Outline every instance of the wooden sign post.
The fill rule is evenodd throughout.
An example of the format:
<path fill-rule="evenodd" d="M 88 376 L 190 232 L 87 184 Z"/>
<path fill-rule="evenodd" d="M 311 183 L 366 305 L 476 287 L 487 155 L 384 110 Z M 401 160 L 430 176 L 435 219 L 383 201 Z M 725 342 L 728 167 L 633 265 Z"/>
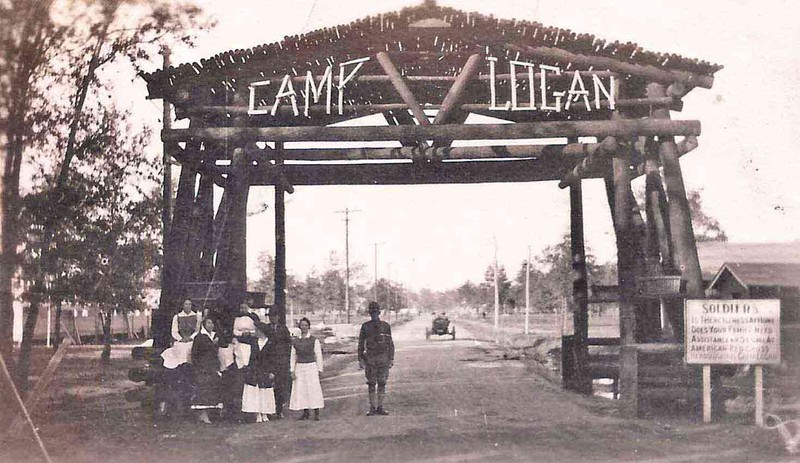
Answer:
<path fill-rule="evenodd" d="M 754 365 L 756 414 L 755 421 L 758 426 L 763 426 L 763 364 L 780 364 L 780 301 L 771 299 L 765 300 L 686 300 L 685 305 L 686 330 L 685 335 L 685 360 L 687 364 L 698 364 L 703 366 L 703 421 L 708 424 L 711 420 L 711 365 Z"/>

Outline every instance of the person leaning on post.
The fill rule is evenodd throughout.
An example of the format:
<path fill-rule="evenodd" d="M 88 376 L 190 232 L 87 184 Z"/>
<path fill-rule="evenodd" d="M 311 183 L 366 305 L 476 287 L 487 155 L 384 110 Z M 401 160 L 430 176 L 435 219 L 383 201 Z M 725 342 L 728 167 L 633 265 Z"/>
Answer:
<path fill-rule="evenodd" d="M 388 415 L 383 406 L 386 384 L 388 380 L 389 370 L 393 365 L 395 348 L 393 343 L 390 325 L 379 318 L 381 310 L 379 304 L 373 300 L 368 307 L 371 320 L 362 324 L 359 336 L 358 351 L 359 368 L 364 369 L 367 381 L 369 397 L 370 409 L 367 416 Z"/>

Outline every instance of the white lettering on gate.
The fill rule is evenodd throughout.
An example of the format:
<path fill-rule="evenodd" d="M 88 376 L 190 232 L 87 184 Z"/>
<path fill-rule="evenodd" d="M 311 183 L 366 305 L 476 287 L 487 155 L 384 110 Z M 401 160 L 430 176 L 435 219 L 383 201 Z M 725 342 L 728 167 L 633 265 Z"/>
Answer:
<path fill-rule="evenodd" d="M 310 70 L 306 72 L 305 89 L 303 94 L 305 99 L 305 107 L 304 114 L 306 117 L 310 117 L 309 110 L 310 104 L 319 102 L 323 87 L 327 87 L 326 102 L 326 114 L 331 114 L 332 88 L 332 68 L 329 64 L 324 72 L 318 88 L 314 84 L 314 77 Z"/>
<path fill-rule="evenodd" d="M 338 87 L 339 93 L 338 97 L 339 97 L 338 103 L 339 107 L 339 115 L 343 115 L 344 95 L 344 90 L 345 86 L 355 75 L 365 62 L 369 60 L 369 57 L 368 57 L 358 59 L 345 62 L 339 65 L 340 70 Z M 355 68 L 350 72 L 345 79 L 345 66 L 355 64 Z"/>
<path fill-rule="evenodd" d="M 588 90 L 584 77 L 588 71 L 572 70 L 572 78 L 568 90 L 553 90 L 554 77 L 562 76 L 562 69 L 556 66 L 513 60 L 508 61 L 510 75 L 508 79 L 511 99 L 498 106 L 497 100 L 498 86 L 497 63 L 499 58 L 488 56 L 489 78 L 489 109 L 495 111 L 533 111 L 538 110 L 559 112 L 572 109 L 574 103 L 582 103 L 587 112 L 593 110 L 591 102 L 593 96 L 595 109 L 601 109 L 601 99 L 605 99 L 609 109 L 614 110 L 618 91 L 616 79 L 611 74 L 607 86 L 597 74 L 592 73 L 592 92 Z M 294 116 L 299 116 L 298 95 L 293 82 L 303 80 L 286 73 L 282 78 L 280 86 L 275 94 L 271 105 L 263 98 L 257 96 L 258 91 L 272 83 L 268 80 L 253 82 L 249 85 L 249 98 L 248 115 L 268 114 L 275 117 L 280 106 L 288 98 Z M 324 91 L 326 114 L 332 113 L 333 74 L 334 62 L 330 60 L 321 77 L 316 78 L 310 69 L 305 74 L 304 88 L 300 92 L 304 100 L 303 116 L 311 118 L 310 109 L 312 104 L 319 104 Z M 335 86 L 338 93 L 338 115 L 344 115 L 345 93 L 348 84 L 356 79 L 356 75 L 370 58 L 364 57 L 337 64 L 339 68 L 337 81 Z M 527 80 L 529 95 L 527 104 L 520 102 L 517 70 L 521 67 L 527 70 Z M 536 96 L 535 67 L 539 68 L 538 99 Z M 314 83 L 319 78 L 319 84 Z"/>

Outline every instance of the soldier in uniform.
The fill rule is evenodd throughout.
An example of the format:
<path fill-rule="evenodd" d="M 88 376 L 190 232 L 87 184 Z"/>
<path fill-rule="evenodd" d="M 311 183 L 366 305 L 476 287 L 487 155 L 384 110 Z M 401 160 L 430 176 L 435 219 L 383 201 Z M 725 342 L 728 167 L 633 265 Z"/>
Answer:
<path fill-rule="evenodd" d="M 394 347 L 390 325 L 379 319 L 380 307 L 378 303 L 374 301 L 368 305 L 371 320 L 362 324 L 359 337 L 358 352 L 359 367 L 365 370 L 369 394 L 370 410 L 367 416 L 382 415 L 388 415 L 383 406 L 386 383 L 388 379 L 389 369 L 393 366 L 394 354 Z"/>

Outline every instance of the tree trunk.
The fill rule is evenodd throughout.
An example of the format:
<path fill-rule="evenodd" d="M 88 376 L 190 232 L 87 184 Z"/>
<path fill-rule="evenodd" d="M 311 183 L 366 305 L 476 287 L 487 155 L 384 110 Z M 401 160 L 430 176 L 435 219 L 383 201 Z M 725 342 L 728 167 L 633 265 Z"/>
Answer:
<path fill-rule="evenodd" d="M 104 309 L 101 312 L 102 329 L 104 344 L 100 359 L 101 360 L 101 364 L 106 365 L 110 364 L 111 346 L 111 324 L 113 311 L 109 311 Z"/>
<path fill-rule="evenodd" d="M 32 292 L 30 305 L 26 315 L 23 330 L 23 335 L 16 367 L 15 372 L 15 380 L 18 389 L 23 396 L 28 389 L 29 384 L 30 360 L 32 349 L 32 345 L 35 328 L 37 322 L 41 300 L 41 296 L 43 288 L 35 284 Z"/>
<path fill-rule="evenodd" d="M 6 144 L 4 152 L 3 175 L 0 184 L 0 237 L 0 353 L 6 360 L 11 358 L 13 347 L 14 308 L 13 281 L 18 262 L 18 223 L 20 202 L 19 193 L 19 172 L 21 160 L 22 147 L 11 130 L 6 132 Z"/>
<path fill-rule="evenodd" d="M 39 262 L 39 268 L 33 279 L 33 295 L 31 301 L 29 313 L 25 323 L 16 372 L 18 387 L 22 392 L 27 390 L 30 367 L 30 356 L 32 349 L 32 338 L 38 316 L 41 295 L 45 292 L 44 278 L 51 256 L 49 249 L 56 227 L 54 220 L 45 220 L 43 227 L 43 237 Z M 78 124 L 84 109 L 86 99 L 97 69 L 100 64 L 99 55 L 107 33 L 110 23 L 106 23 L 104 29 L 97 37 L 95 47 L 86 74 L 80 77 L 77 83 L 77 89 L 73 106 L 72 120 L 64 153 L 64 158 L 59 169 L 55 184 L 52 189 L 52 206 L 57 208 L 64 194 L 70 164 L 76 153 L 75 147 L 78 129 Z M 19 182 L 19 171 L 15 177 Z"/>
<path fill-rule="evenodd" d="M 60 345 L 62 339 L 61 334 L 61 326 L 62 306 L 62 302 L 57 300 L 56 305 L 55 319 L 54 330 L 54 337 L 53 335 L 54 342 L 53 344 L 54 350 L 57 350 Z"/>

